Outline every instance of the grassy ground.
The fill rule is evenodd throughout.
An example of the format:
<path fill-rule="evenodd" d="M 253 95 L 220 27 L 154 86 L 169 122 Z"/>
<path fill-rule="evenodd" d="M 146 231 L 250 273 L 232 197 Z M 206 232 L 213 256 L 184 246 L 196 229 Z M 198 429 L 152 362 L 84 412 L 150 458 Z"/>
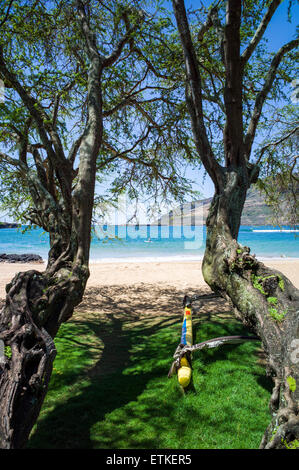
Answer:
<path fill-rule="evenodd" d="M 149 448 L 154 449 L 257 448 L 270 418 L 268 404 L 272 382 L 265 375 L 264 368 L 260 363 L 258 342 L 223 346 L 219 348 L 195 353 L 193 364 L 193 380 L 194 390 L 183 396 L 178 388 L 176 376 L 168 380 L 167 375 L 180 335 L 181 323 L 180 308 L 177 314 L 163 317 L 156 315 L 133 316 L 129 314 L 121 315 L 122 308 L 111 305 L 110 311 L 95 313 L 81 312 L 78 317 L 63 325 L 56 340 L 58 352 L 48 394 L 38 421 L 32 432 L 28 448 Z M 194 341 L 199 342 L 216 336 L 246 334 L 245 330 L 228 312 L 220 313 L 214 311 L 213 315 L 204 315 L 194 318 Z"/>

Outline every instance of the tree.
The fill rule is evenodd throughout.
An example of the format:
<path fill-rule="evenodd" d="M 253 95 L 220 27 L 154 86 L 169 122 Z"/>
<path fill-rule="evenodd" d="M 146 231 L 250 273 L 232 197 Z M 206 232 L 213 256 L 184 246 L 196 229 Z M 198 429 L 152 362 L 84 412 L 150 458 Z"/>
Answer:
<path fill-rule="evenodd" d="M 259 124 L 265 123 L 267 117 L 266 108 L 271 106 L 274 98 L 281 97 L 284 88 L 277 82 L 288 83 L 293 79 L 289 65 L 294 50 L 299 44 L 299 40 L 295 39 L 285 44 L 274 54 L 267 54 L 263 44 L 263 35 L 281 1 L 277 0 L 256 2 L 236 0 L 229 0 L 212 5 L 203 20 L 203 11 L 199 9 L 195 13 L 199 24 L 191 29 L 183 0 L 172 0 L 176 20 L 185 62 L 186 80 L 186 99 L 196 148 L 206 170 L 215 185 L 215 192 L 207 221 L 207 242 L 202 267 L 204 278 L 213 291 L 218 293 L 231 302 L 239 319 L 252 331 L 260 337 L 267 356 L 267 371 L 275 380 L 270 402 L 272 419 L 261 442 L 261 448 L 279 448 L 296 443 L 299 436 L 298 382 L 299 376 L 297 355 L 299 326 L 298 320 L 299 292 L 283 274 L 266 266 L 250 254 L 250 249 L 240 245 L 237 241 L 241 215 L 248 188 L 256 182 L 259 174 L 261 161 L 252 162 L 252 151 Z M 211 95 L 221 117 L 217 136 L 221 133 L 222 149 L 217 151 L 208 135 L 205 95 Z"/>
<path fill-rule="evenodd" d="M 183 50 L 183 54 L 170 20 L 163 8 L 142 10 L 139 2 L 104 2 L 100 0 L 43 2 L 39 0 L 5 0 L 0 7 L 0 78 L 6 85 L 6 102 L 0 106 L 2 120 L 0 130 L 1 147 L 9 149 L 0 153 L 2 204 L 17 217 L 44 228 L 50 234 L 50 248 L 47 270 L 43 273 L 32 271 L 18 274 L 7 287 L 6 303 L 0 315 L 0 337 L 11 351 L 0 376 L 0 446 L 7 448 L 23 447 L 38 415 L 47 390 L 55 354 L 54 338 L 61 323 L 70 317 L 83 295 L 88 275 L 90 232 L 96 180 L 112 176 L 111 199 L 128 187 L 133 197 L 138 187 L 155 195 L 183 197 L 189 183 L 177 172 L 184 153 L 188 162 L 204 165 L 215 184 L 215 195 L 207 224 L 208 238 L 203 267 L 204 276 L 211 288 L 232 301 L 239 318 L 261 338 L 269 359 L 269 372 L 274 374 L 275 386 L 271 401 L 273 412 L 278 412 L 265 435 L 263 446 L 280 446 L 283 438 L 287 444 L 296 438 L 298 425 L 297 394 L 294 384 L 298 377 L 292 350 L 298 327 L 295 311 L 298 307 L 298 292 L 284 276 L 265 267 L 236 242 L 246 190 L 257 179 L 259 167 L 249 161 L 258 125 L 264 125 L 266 113 L 261 113 L 282 93 L 277 79 L 287 82 L 292 76 L 291 64 L 293 48 L 299 43 L 294 40 L 266 59 L 262 36 L 279 3 L 245 1 L 241 15 L 241 2 L 228 0 L 226 15 L 221 1 L 206 13 L 201 8 L 194 12 L 196 20 L 191 36 L 183 1 L 173 0 Z M 190 140 L 189 121 L 186 117 L 186 102 L 191 119 L 194 143 Z M 270 443 L 273 428 L 277 432 Z M 182 65 L 186 61 L 186 78 Z M 245 49 L 240 56 L 240 43 Z"/>
<path fill-rule="evenodd" d="M 112 191 L 116 194 L 129 184 L 136 188 L 138 184 L 155 193 L 172 194 L 178 198 L 187 181 L 174 174 L 173 152 L 169 149 L 175 145 L 179 156 L 185 146 L 186 135 L 170 131 L 179 114 L 161 112 L 171 105 L 170 90 L 156 81 L 166 79 L 164 72 L 169 54 L 163 62 L 161 43 L 165 22 L 141 9 L 138 2 L 66 1 L 62 0 L 52 2 L 15 0 L 1 3 L 0 76 L 6 87 L 6 101 L 0 105 L 1 120 L 0 139 L 2 147 L 9 149 L 0 153 L 2 202 L 17 218 L 43 228 L 49 234 L 50 248 L 46 272 L 30 271 L 18 273 L 6 287 L 6 303 L 0 314 L 0 338 L 10 350 L 0 371 L 0 448 L 23 448 L 39 413 L 46 394 L 56 352 L 54 338 L 61 324 L 71 317 L 76 306 L 81 301 L 89 274 L 88 264 L 96 178 L 117 170 Z M 164 145 L 166 137 L 164 133 L 167 129 L 168 146 Z"/>

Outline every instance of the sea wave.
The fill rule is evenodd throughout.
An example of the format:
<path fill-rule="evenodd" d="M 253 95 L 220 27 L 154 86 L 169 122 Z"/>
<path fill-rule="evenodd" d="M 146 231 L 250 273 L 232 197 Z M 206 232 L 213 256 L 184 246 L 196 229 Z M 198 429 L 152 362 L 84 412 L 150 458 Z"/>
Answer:
<path fill-rule="evenodd" d="M 162 256 L 154 256 L 152 257 L 137 257 L 107 258 L 90 258 L 90 264 L 106 264 L 120 263 L 118 264 L 127 263 L 144 263 L 167 262 L 189 262 L 202 261 L 204 256 Z M 270 256 L 266 257 L 264 256 L 262 257 L 257 257 L 258 260 L 263 262 L 272 261 L 299 261 L 299 257 L 289 257 L 279 256 L 281 257 L 274 256 Z"/>

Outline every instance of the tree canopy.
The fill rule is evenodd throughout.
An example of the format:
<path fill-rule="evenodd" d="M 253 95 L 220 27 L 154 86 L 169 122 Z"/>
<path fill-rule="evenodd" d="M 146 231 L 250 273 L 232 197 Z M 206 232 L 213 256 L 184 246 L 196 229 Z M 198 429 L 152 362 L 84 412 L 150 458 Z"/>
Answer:
<path fill-rule="evenodd" d="M 97 182 L 110 181 L 109 189 L 103 194 L 98 194 L 95 202 L 112 201 L 125 189 L 133 199 L 141 193 L 165 197 L 172 196 L 181 200 L 191 191 L 191 182 L 183 176 L 186 165 L 200 166 L 206 155 L 205 149 L 200 156 L 195 152 L 186 104 L 190 90 L 184 74 L 183 57 L 173 16 L 163 5 L 153 3 L 85 1 L 88 11 L 88 25 L 94 36 L 99 53 L 107 58 L 102 78 L 103 102 L 103 140 L 97 160 Z M 41 113 L 43 121 L 59 136 L 59 144 L 74 166 L 74 183 L 76 179 L 79 145 L 86 124 L 87 74 L 89 60 L 85 48 L 75 2 L 22 1 L 2 2 L 1 10 L 2 50 L 2 63 L 31 97 Z M 263 34 L 280 2 L 244 1 L 240 27 L 240 45 L 243 63 L 242 98 L 242 124 L 245 134 L 247 160 L 262 165 L 263 189 L 270 191 L 266 176 L 275 175 L 291 165 L 294 175 L 297 161 L 293 151 L 289 152 L 287 159 L 285 150 L 298 129 L 298 108 L 291 103 L 290 85 L 298 73 L 295 65 L 297 56 L 293 40 L 276 52 L 270 52 Z M 190 30 L 201 78 L 203 119 L 202 123 L 210 149 L 219 164 L 225 164 L 225 152 L 223 136 L 226 119 L 224 46 L 225 2 L 215 2 L 189 11 Z M 5 102 L 0 105 L 1 121 L 0 134 L 2 149 L 0 165 L 2 169 L 1 187 L 2 195 L 1 205 L 15 218 L 28 221 L 28 213 L 32 215 L 31 222 L 41 225 L 34 215 L 28 186 L 15 162 L 6 158 L 19 151 L 22 138 L 28 139 L 27 157 L 34 168 L 38 154 L 42 164 L 47 167 L 44 145 L 38 134 L 35 122 L 19 93 L 1 71 L 1 77 L 5 84 Z M 54 176 L 52 183 L 60 193 Z M 274 202 L 275 196 L 268 198 Z"/>
<path fill-rule="evenodd" d="M 298 177 L 296 147 L 298 132 L 298 111 L 289 90 L 297 75 L 296 63 L 299 40 L 297 36 L 285 42 L 274 52 L 268 47 L 265 32 L 282 0 L 218 0 L 187 9 L 183 0 L 172 0 L 173 13 L 162 4 L 153 2 L 96 0 L 4 0 L 0 7 L 0 79 L 5 87 L 5 101 L 0 103 L 0 175 L 1 203 L 16 218 L 42 227 L 51 235 L 47 269 L 43 272 L 32 270 L 17 274 L 8 286 L 6 303 L 0 313 L 0 338 L 12 351 L 11 357 L 5 359 L 0 376 L 0 446 L 6 448 L 24 447 L 41 408 L 47 389 L 56 352 L 54 338 L 61 324 L 69 319 L 82 299 L 89 274 L 89 258 L 92 212 L 97 201 L 114 199 L 126 190 L 131 198 L 142 195 L 183 200 L 192 187 L 184 173 L 186 165 L 203 166 L 216 187 L 206 223 L 207 241 L 202 266 L 204 279 L 213 291 L 232 302 L 238 318 L 260 338 L 268 358 L 267 367 L 275 382 L 270 402 L 273 418 L 261 443 L 261 447 L 280 447 L 298 437 L 298 390 L 290 390 L 288 379 L 299 380 L 298 371 L 292 358 L 292 345 L 298 330 L 299 293 L 283 274 L 267 267 L 238 242 L 238 231 L 248 188 L 260 179 L 260 185 L 275 204 L 280 190 L 290 187 L 291 201 L 296 202 Z M 95 184 L 110 179 L 111 183 L 106 195 L 95 195 Z M 293 4 L 290 0 L 288 12 L 290 18 Z"/>
<path fill-rule="evenodd" d="M 194 157 L 186 113 L 180 90 L 182 83 L 182 73 L 180 69 L 181 54 L 175 42 L 175 34 L 169 18 L 152 3 L 146 12 L 139 4 L 95 1 L 86 4 L 88 18 L 86 22 L 97 48 L 97 53 L 103 56 L 103 71 L 101 80 L 102 98 L 103 140 L 97 159 L 97 180 L 102 181 L 108 178 L 112 183 L 105 199 L 111 200 L 126 189 L 132 198 L 141 193 L 150 193 L 155 196 L 182 198 L 186 191 L 190 190 L 190 185 L 181 170 L 184 165 L 183 156 L 191 161 Z M 34 223 L 48 229 L 34 211 L 34 204 L 22 166 L 24 162 L 44 180 L 48 177 L 52 196 L 63 195 L 63 187 L 52 161 L 48 159 L 46 146 L 53 141 L 72 166 L 74 187 L 77 181 L 78 165 L 78 152 L 86 126 L 88 109 L 87 105 L 89 56 L 87 52 L 75 2 L 13 1 L 2 5 L 1 77 L 5 85 L 5 101 L 0 105 L 1 121 L 0 137 L 2 148 L 0 163 L 3 170 L 1 179 L 2 207 L 7 208 L 15 218 Z M 36 115 L 42 123 L 49 138 L 42 141 L 36 121 Z M 98 200 L 104 200 L 99 194 Z"/>

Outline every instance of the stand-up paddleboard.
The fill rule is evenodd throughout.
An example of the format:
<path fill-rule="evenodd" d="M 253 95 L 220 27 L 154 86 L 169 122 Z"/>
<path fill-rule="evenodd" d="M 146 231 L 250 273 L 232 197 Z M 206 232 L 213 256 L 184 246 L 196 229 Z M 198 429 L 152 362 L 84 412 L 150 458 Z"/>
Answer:
<path fill-rule="evenodd" d="M 191 304 L 190 299 L 186 296 L 183 301 L 184 307 L 184 314 L 182 327 L 181 342 L 181 346 L 192 346 L 192 315 Z M 192 373 L 191 362 L 191 354 L 186 354 L 181 357 L 180 366 L 177 371 L 178 381 L 180 385 L 184 388 L 188 386 L 191 380 Z"/>

